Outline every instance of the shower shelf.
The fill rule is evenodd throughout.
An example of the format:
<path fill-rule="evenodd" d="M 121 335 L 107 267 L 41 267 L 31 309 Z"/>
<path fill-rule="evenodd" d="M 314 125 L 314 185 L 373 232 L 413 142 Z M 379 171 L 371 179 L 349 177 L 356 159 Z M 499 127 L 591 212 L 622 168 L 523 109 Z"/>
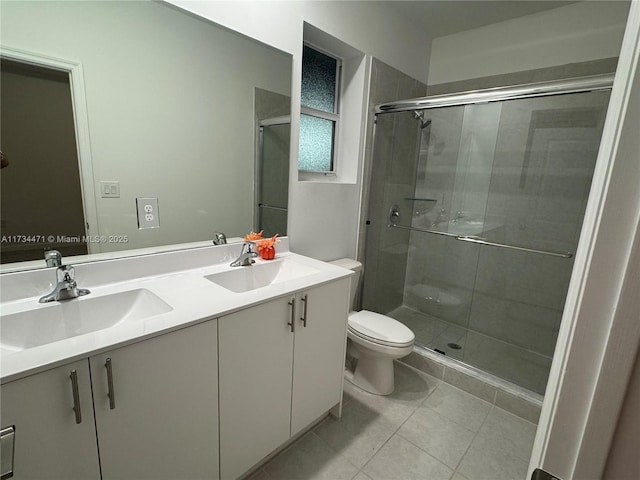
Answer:
<path fill-rule="evenodd" d="M 483 245 L 509 249 L 550 256 L 569 259 L 573 257 L 573 253 L 567 252 L 567 253 L 542 250 L 494 242 L 489 241 L 481 237 L 464 235 L 460 235 L 442 231 L 425 229 L 417 227 L 411 227 L 390 223 L 389 227 L 438 235 L 451 237 L 457 240 Z"/>

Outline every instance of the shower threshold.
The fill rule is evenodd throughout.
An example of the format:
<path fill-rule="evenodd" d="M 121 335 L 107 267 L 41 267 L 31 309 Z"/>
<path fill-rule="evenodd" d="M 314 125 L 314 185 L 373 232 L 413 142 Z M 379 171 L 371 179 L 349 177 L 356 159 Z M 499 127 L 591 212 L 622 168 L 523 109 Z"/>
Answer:
<path fill-rule="evenodd" d="M 551 364 L 551 358 L 493 338 L 425 313 L 417 311 L 403 305 L 386 314 L 411 328 L 416 337 L 416 346 L 424 351 L 430 352 L 444 362 L 454 361 L 453 365 L 461 365 L 473 372 L 476 377 L 484 377 L 492 384 L 499 383 L 532 398 L 540 398 L 544 393 Z"/>

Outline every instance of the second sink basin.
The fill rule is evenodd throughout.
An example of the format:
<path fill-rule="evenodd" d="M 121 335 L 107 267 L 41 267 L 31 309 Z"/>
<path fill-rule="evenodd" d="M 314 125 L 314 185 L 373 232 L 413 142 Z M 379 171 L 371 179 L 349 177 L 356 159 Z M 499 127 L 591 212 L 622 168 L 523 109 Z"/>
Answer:
<path fill-rule="evenodd" d="M 94 297 L 90 295 L 75 299 L 52 303 L 29 310 L 3 315 L 0 320 L 0 340 L 3 350 L 18 351 L 62 340 L 84 334 L 112 327 L 125 322 L 136 322 L 160 314 L 172 311 L 172 307 L 147 289 L 135 289 L 118 293 Z"/>
<path fill-rule="evenodd" d="M 315 268 L 290 260 L 278 259 L 264 263 L 256 264 L 252 266 L 240 267 L 235 267 L 231 270 L 206 276 L 206 279 L 226 289 L 236 293 L 246 292 L 278 283 L 310 275 L 319 272 Z"/>

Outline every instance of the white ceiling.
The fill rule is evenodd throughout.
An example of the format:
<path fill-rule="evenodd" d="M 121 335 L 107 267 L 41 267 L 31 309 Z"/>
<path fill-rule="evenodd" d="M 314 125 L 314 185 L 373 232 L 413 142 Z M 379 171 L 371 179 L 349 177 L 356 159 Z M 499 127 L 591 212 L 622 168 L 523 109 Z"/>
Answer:
<path fill-rule="evenodd" d="M 523 0 L 518 1 L 506 0 L 477 0 L 473 1 L 441 0 L 401 1 L 385 1 L 379 2 L 392 9 L 412 23 L 425 30 L 430 38 L 434 38 L 480 27 L 486 25 L 503 21 L 567 5 L 576 2 L 572 1 L 548 0 L 543 1 Z"/>

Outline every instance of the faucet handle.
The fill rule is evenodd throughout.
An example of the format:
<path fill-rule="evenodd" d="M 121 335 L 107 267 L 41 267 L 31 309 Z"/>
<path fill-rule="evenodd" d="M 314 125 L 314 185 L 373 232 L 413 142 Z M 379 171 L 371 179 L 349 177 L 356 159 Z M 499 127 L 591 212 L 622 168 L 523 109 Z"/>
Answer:
<path fill-rule="evenodd" d="M 245 241 L 242 246 L 241 255 L 244 254 L 253 254 L 253 256 L 257 256 L 257 252 L 256 251 L 252 249 L 258 245 L 255 242 L 251 241 Z"/>
<path fill-rule="evenodd" d="M 57 268 L 57 279 L 59 283 L 63 282 L 68 283 L 74 283 L 75 270 L 73 266 L 69 265 L 62 265 Z"/>

